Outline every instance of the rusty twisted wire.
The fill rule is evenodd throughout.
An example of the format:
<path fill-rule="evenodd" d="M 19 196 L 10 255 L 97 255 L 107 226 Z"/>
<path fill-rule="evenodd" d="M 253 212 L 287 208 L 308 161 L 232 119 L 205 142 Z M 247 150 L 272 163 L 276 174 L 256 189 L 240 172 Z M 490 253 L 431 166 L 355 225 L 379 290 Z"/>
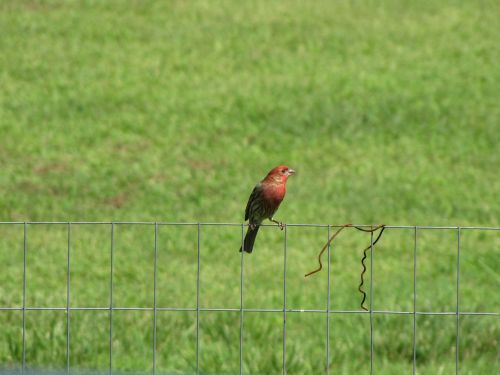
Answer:
<path fill-rule="evenodd" d="M 377 243 L 381 237 L 385 229 L 385 225 L 383 224 L 378 225 L 369 229 L 367 229 L 349 224 L 343 225 L 334 233 L 323 247 L 318 255 L 318 259 L 319 267 L 316 269 L 304 275 L 306 277 L 310 276 L 322 270 L 323 266 L 321 259 L 323 254 L 334 239 L 342 230 L 348 227 L 352 227 L 360 231 L 371 233 L 381 229 L 375 241 L 363 250 L 363 256 L 361 260 L 361 264 L 363 268 L 360 277 L 361 280 L 358 289 L 360 293 L 362 293 L 363 297 L 360 305 L 363 310 L 368 311 L 364 304 L 366 300 L 366 293 L 363 289 L 364 281 L 364 275 L 367 269 L 365 263 L 364 263 L 367 257 L 367 251 L 373 247 Z"/>

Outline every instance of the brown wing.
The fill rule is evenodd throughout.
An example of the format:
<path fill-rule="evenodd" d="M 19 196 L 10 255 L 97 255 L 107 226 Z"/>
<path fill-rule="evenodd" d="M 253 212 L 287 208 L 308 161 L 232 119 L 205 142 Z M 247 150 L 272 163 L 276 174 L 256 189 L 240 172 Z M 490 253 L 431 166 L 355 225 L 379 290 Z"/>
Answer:
<path fill-rule="evenodd" d="M 258 183 L 254 188 L 249 198 L 245 211 L 245 221 L 248 220 L 251 215 L 252 207 L 256 200 L 260 199 L 258 198 L 261 192 L 261 183 Z"/>
<path fill-rule="evenodd" d="M 279 203 L 276 204 L 272 201 L 265 197 L 264 190 L 264 186 L 260 183 L 254 188 L 247 204 L 247 207 L 245 211 L 245 220 L 249 220 L 249 223 L 254 224 L 260 224 L 264 219 L 272 217 L 279 205 Z"/>

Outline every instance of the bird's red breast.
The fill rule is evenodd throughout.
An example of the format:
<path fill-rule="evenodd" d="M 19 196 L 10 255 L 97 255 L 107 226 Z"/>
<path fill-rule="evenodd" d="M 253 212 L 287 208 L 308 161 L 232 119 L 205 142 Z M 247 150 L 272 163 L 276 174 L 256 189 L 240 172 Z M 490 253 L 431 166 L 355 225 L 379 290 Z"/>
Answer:
<path fill-rule="evenodd" d="M 283 164 L 272 169 L 267 175 L 261 182 L 262 191 L 264 198 L 271 202 L 277 206 L 281 203 L 286 193 L 286 184 L 288 177 L 292 174 L 296 172 Z"/>
<path fill-rule="evenodd" d="M 263 180 L 261 184 L 262 190 L 262 194 L 265 199 L 275 205 L 278 206 L 284 198 L 286 193 L 286 182 L 279 182 L 277 183 L 273 181 L 267 181 Z"/>

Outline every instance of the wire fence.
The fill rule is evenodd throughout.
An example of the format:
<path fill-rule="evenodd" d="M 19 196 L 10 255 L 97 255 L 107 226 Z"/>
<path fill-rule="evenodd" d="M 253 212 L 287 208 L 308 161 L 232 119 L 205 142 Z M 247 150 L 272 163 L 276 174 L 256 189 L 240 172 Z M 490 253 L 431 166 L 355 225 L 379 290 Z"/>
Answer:
<path fill-rule="evenodd" d="M 330 273 L 331 251 L 329 245 L 327 252 L 327 296 L 325 309 L 292 309 L 287 306 L 287 252 L 288 244 L 287 227 L 307 227 L 326 228 L 330 239 L 331 228 L 340 228 L 340 225 L 318 224 L 285 224 L 284 229 L 283 254 L 283 308 L 245 308 L 244 303 L 244 270 L 245 252 L 240 254 L 240 279 L 239 308 L 209 308 L 200 306 L 200 257 L 202 246 L 200 239 L 201 228 L 205 226 L 229 226 L 241 228 L 241 242 L 243 243 L 246 224 L 195 222 L 190 223 L 172 222 L 101 222 L 0 222 L 0 225 L 23 226 L 23 275 L 22 306 L 18 307 L 0 306 L 0 311 L 22 311 L 22 375 L 31 371 L 26 365 L 26 311 L 66 311 L 66 373 L 70 374 L 71 328 L 71 311 L 109 311 L 109 374 L 113 373 L 113 311 L 149 311 L 153 312 L 152 369 L 154 375 L 157 371 L 157 311 L 184 311 L 196 313 L 196 374 L 200 374 L 200 312 L 239 312 L 239 373 L 243 374 L 244 337 L 245 333 L 244 316 L 245 312 L 260 313 L 283 313 L 282 356 L 282 373 L 287 374 L 287 314 L 324 314 L 326 327 L 324 340 L 325 346 L 325 373 L 330 375 L 330 321 L 335 314 L 369 314 L 370 340 L 370 375 L 374 373 L 374 315 L 413 315 L 412 352 L 413 375 L 417 370 L 417 315 L 443 315 L 456 317 L 455 350 L 455 363 L 456 375 L 460 373 L 459 349 L 460 345 L 460 316 L 472 316 L 476 315 L 500 317 L 500 312 L 488 311 L 462 311 L 460 304 L 460 282 L 461 234 L 465 231 L 500 231 L 500 227 L 444 226 L 420 226 L 386 225 L 386 229 L 399 229 L 413 232 L 413 309 L 408 311 L 400 310 L 373 310 L 373 267 L 375 259 L 375 253 L 373 245 L 373 233 L 371 233 L 371 249 L 369 257 L 370 261 L 369 307 L 368 311 L 358 310 L 339 310 L 331 309 L 331 277 Z M 153 306 L 145 307 L 125 307 L 115 306 L 113 296 L 114 282 L 113 278 L 114 270 L 115 228 L 121 225 L 145 225 L 154 227 Z M 28 306 L 26 300 L 27 282 L 27 261 L 29 227 L 42 224 L 67 226 L 66 307 L 38 307 Z M 197 236 L 197 251 L 196 306 L 188 307 L 157 307 L 158 236 L 160 226 L 191 226 L 196 228 Z M 456 232 L 456 308 L 452 311 L 417 311 L 417 269 L 418 233 L 423 230 L 451 230 Z M 71 306 L 71 274 L 72 228 L 78 225 L 100 225 L 109 226 L 110 252 L 109 287 L 109 305 L 98 307 Z M 372 227 L 369 225 L 357 225 L 361 227 Z"/>

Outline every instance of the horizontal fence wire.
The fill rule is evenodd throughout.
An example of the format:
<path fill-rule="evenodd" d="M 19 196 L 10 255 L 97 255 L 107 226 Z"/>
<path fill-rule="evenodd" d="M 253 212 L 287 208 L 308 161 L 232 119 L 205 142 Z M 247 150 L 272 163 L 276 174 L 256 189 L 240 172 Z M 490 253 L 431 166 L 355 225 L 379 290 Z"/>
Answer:
<path fill-rule="evenodd" d="M 157 311 L 183 311 L 196 313 L 196 352 L 196 374 L 200 374 L 200 312 L 232 312 L 239 313 L 239 373 L 244 374 L 244 313 L 279 313 L 283 314 L 282 357 L 282 373 L 286 375 L 287 353 L 287 314 L 326 314 L 325 342 L 326 350 L 325 373 L 329 374 L 332 358 L 330 358 L 330 320 L 332 316 L 340 314 L 368 314 L 370 321 L 370 374 L 374 373 L 374 315 L 408 315 L 413 316 L 412 354 L 413 374 L 416 374 L 417 343 L 416 338 L 417 327 L 416 316 L 456 316 L 455 351 L 455 374 L 459 375 L 460 316 L 500 316 L 500 312 L 483 312 L 461 311 L 459 295 L 460 287 L 460 266 L 461 234 L 464 230 L 499 231 L 500 227 L 450 226 L 422 226 L 386 225 L 385 228 L 413 230 L 413 307 L 412 311 L 378 310 L 374 309 L 373 300 L 373 291 L 375 287 L 373 280 L 374 254 L 373 247 L 373 233 L 371 233 L 370 272 L 370 310 L 347 310 L 331 309 L 330 245 L 328 247 L 327 296 L 325 309 L 293 309 L 287 307 L 287 250 L 288 244 L 287 227 L 308 227 L 327 228 L 329 238 L 331 228 L 339 228 L 344 225 L 322 224 L 308 224 L 300 223 L 284 225 L 283 262 L 283 305 L 282 309 L 244 308 L 244 252 L 241 253 L 240 268 L 240 308 L 213 307 L 215 308 L 200 307 L 200 274 L 202 245 L 201 226 L 222 226 L 241 227 L 241 243 L 243 247 L 245 228 L 247 224 L 233 223 L 192 222 L 188 223 L 170 222 L 122 221 L 100 221 L 96 222 L 86 221 L 29 221 L 23 222 L 13 221 L 9 222 L 0 222 L 0 225 L 23 225 L 23 282 L 21 306 L 0 306 L 0 311 L 22 311 L 22 373 L 26 373 L 26 311 L 66 311 L 66 373 L 70 374 L 71 311 L 109 311 L 109 374 L 113 374 L 113 311 L 153 311 L 152 372 L 156 374 L 157 362 Z M 114 305 L 113 295 L 114 283 L 113 277 L 114 265 L 115 229 L 117 225 L 154 225 L 154 263 L 153 306 L 122 307 Z M 27 288 L 27 261 L 29 233 L 29 225 L 67 225 L 66 306 L 40 307 L 27 306 L 26 296 Z M 419 311 L 417 307 L 417 243 L 418 233 L 422 230 L 455 230 L 457 237 L 456 283 L 456 311 Z M 194 226 L 197 231 L 196 307 L 182 307 L 178 306 L 162 307 L 157 306 L 157 270 L 159 226 Z M 71 306 L 71 262 L 72 228 L 76 225 L 110 225 L 110 248 L 109 305 L 99 307 Z M 369 228 L 373 225 L 357 225 L 355 226 Z M 263 224 L 262 226 L 276 226 L 273 224 Z"/>
<path fill-rule="evenodd" d="M 241 226 L 243 223 L 191 222 L 160 222 L 138 221 L 0 221 L 0 225 L 66 225 L 70 224 L 81 225 L 124 225 L 179 226 Z M 388 229 L 416 229 L 455 230 L 486 230 L 500 230 L 500 227 L 470 226 L 433 226 L 411 225 L 383 225 Z M 345 224 L 326 224 L 304 223 L 287 223 L 286 227 L 299 227 L 336 228 L 345 227 Z M 352 227 L 358 227 L 371 228 L 374 224 L 351 224 Z M 276 224 L 260 224 L 261 227 L 276 227 Z M 245 227 L 249 224 L 243 224 Z"/>
<path fill-rule="evenodd" d="M 357 310 L 333 310 L 311 309 L 275 309 L 241 308 L 206 308 L 158 307 L 155 310 L 160 311 L 213 312 L 241 312 L 274 313 L 298 313 L 339 314 L 363 314 L 370 315 L 371 311 Z M 0 307 L 0 311 L 68 311 L 150 311 L 154 312 L 155 307 L 88 307 L 32 307 Z M 415 311 L 373 310 L 372 314 L 395 315 L 446 315 L 457 316 L 456 311 L 435 312 L 429 311 Z M 461 311 L 457 315 L 467 316 L 481 315 L 488 316 L 500 316 L 500 312 L 467 312 Z"/>

